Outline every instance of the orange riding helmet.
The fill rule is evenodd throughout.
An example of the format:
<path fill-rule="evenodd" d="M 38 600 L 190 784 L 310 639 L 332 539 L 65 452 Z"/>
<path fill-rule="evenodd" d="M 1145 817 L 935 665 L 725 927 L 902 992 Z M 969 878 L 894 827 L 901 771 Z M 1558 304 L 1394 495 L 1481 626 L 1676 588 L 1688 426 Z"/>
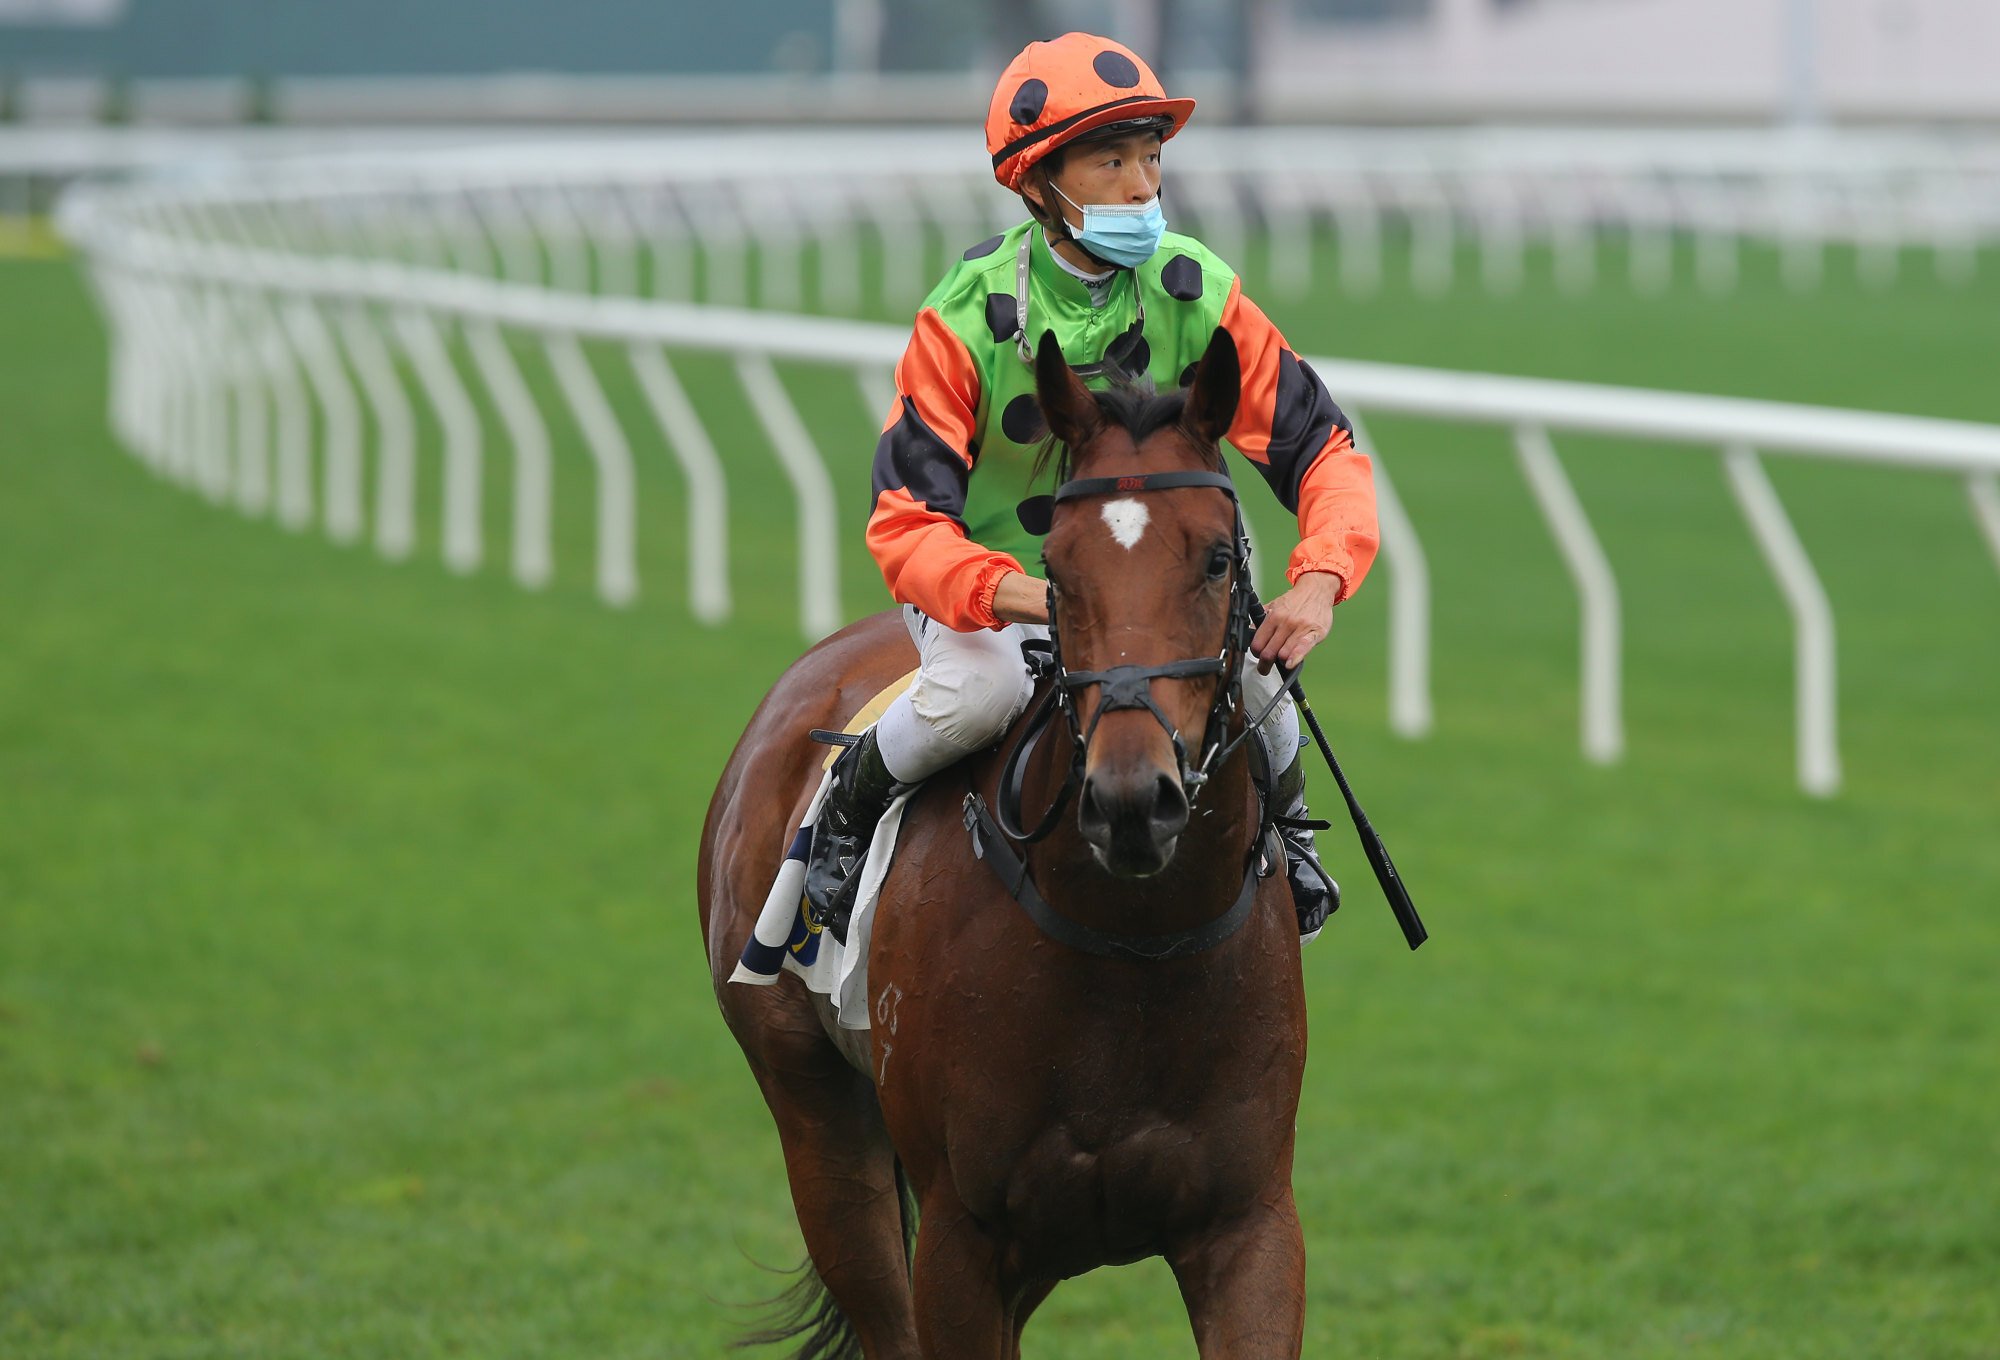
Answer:
<path fill-rule="evenodd" d="M 986 117 L 986 139 L 998 183 L 1017 193 L 1022 178 L 1033 165 L 1053 151 L 1088 134 L 1129 122 L 1158 127 L 1163 141 L 1182 129 L 1195 107 L 1195 100 L 1168 98 L 1153 71 L 1129 49 L 1110 39 L 1073 31 L 1051 41 L 1030 43 L 1002 72 Z"/>

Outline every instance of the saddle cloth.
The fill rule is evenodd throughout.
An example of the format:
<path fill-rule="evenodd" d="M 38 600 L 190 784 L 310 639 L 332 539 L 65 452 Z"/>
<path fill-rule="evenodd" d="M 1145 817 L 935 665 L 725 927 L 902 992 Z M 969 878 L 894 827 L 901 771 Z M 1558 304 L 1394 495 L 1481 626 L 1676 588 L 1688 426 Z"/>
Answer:
<path fill-rule="evenodd" d="M 844 945 L 809 919 L 803 888 L 813 829 L 831 782 L 831 768 L 841 751 L 835 746 L 824 760 L 819 785 L 793 838 L 730 981 L 750 985 L 772 986 L 784 970 L 798 975 L 813 992 L 830 997 L 842 1029 L 864 1030 L 870 1027 L 867 980 L 867 962 L 874 910 L 893 855 L 908 792 L 894 799 L 881 817 L 861 869 L 858 895 Z M 872 725 L 917 676 L 914 669 L 879 692 L 848 720 L 842 731 L 856 735 Z"/>

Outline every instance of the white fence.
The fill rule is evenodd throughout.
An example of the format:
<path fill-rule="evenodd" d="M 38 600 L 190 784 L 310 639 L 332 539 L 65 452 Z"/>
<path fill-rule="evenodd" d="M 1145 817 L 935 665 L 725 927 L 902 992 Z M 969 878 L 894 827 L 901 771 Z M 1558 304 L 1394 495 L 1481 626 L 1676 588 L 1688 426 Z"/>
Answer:
<path fill-rule="evenodd" d="M 729 356 L 744 397 L 777 451 L 799 512 L 801 628 L 815 638 L 840 623 L 835 491 L 809 430 L 771 365 L 786 360 L 847 368 L 872 411 L 890 406 L 889 372 L 907 337 L 899 327 L 658 297 L 745 266 L 751 246 L 782 260 L 800 241 L 769 226 L 798 219 L 716 208 L 752 143 L 732 139 L 673 151 L 575 145 L 558 158 L 497 150 L 453 158 L 357 159 L 241 177 L 82 188 L 67 199 L 62 226 L 86 257 L 112 331 L 111 423 L 123 440 L 164 475 L 297 529 L 318 520 L 340 542 L 364 534 L 364 460 L 374 455 L 374 542 L 392 558 L 411 551 L 418 436 L 411 389 L 421 394 L 441 430 L 442 552 L 452 570 L 472 571 L 484 557 L 479 497 L 489 436 L 501 435 L 512 462 L 510 565 L 524 587 L 550 579 L 552 444 L 546 417 L 506 335 L 537 342 L 595 466 L 596 586 L 607 602 L 628 603 L 638 590 L 633 442 L 580 341 L 621 345 L 648 412 L 688 480 L 690 608 L 703 620 L 727 618 L 726 467 L 675 371 L 672 352 L 703 351 Z M 1521 468 L 1577 587 L 1582 618 L 1582 749 L 1595 762 L 1622 754 L 1619 589 L 1551 440 L 1557 431 L 1709 444 L 1787 602 L 1795 625 L 1798 781 L 1814 795 L 1839 789 L 1833 614 L 1763 465 L 1761 454 L 1804 454 L 1947 472 L 1966 479 L 1973 515 L 2000 563 L 2000 427 L 1314 358 L 1376 462 L 1389 600 L 1390 723 L 1416 737 L 1431 729 L 1429 578 L 1419 537 L 1361 417 L 1385 411 L 1501 426 L 1512 431 Z M 904 186 L 818 169 L 782 186 L 789 202 L 882 225 L 887 267 L 920 273 L 895 251 L 893 232 L 928 167 L 914 152 L 894 162 Z M 498 419 L 490 431 L 452 349 L 461 342 Z M 678 215 L 688 237 L 662 236 L 635 204 Z M 933 205 L 972 202 L 948 176 Z M 772 303 L 770 260 L 760 255 L 760 300 Z M 822 278 L 852 262 L 821 255 Z M 802 197 L 829 184 L 833 207 Z"/>
<path fill-rule="evenodd" d="M 205 194 L 164 196 L 208 238 L 404 257 L 577 290 L 701 299 L 726 304 L 833 312 L 905 307 L 922 295 L 950 253 L 1016 217 L 1019 205 L 992 185 L 968 129 L 804 131 L 675 137 L 585 135 L 524 146 L 513 133 L 414 129 L 365 133 L 279 129 L 221 134 L 0 129 L 0 218 L 32 211 L 62 179 L 95 169 L 167 168 L 216 180 Z M 1809 290 L 1823 280 L 1828 245 L 1850 246 L 1862 280 L 1887 287 L 1920 251 L 1947 286 L 1973 278 L 1982 249 L 2000 242 L 2000 137 L 1984 133 L 1473 129 L 1285 128 L 1249 132 L 1193 128 L 1173 143 L 1168 212 L 1245 270 L 1263 296 L 1301 297 L 1330 257 L 1343 291 L 1367 294 L 1400 267 L 1418 292 L 1437 295 L 1466 283 L 1508 293 L 1544 255 L 1559 287 L 1574 294 L 1609 283 L 1607 259 L 1619 258 L 1629 286 L 1644 296 L 1665 292 L 1680 268 L 1718 296 L 1740 286 L 1745 246 L 1777 246 L 1788 285 Z M 889 263 L 865 299 L 856 262 L 863 232 L 882 245 Z M 809 252 L 823 263 L 817 295 L 807 299 L 801 261 Z M 426 211 L 404 211 L 414 193 Z"/>

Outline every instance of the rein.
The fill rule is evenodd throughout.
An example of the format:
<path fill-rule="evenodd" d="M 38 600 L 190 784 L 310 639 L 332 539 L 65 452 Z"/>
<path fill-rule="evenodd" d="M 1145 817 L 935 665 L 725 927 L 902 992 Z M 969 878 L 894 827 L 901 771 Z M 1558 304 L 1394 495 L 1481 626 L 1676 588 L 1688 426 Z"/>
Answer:
<path fill-rule="evenodd" d="M 1170 739 L 1191 810 L 1215 771 L 1284 697 L 1283 689 L 1234 739 L 1226 739 L 1229 720 L 1241 704 L 1240 663 L 1254 628 L 1255 596 L 1248 575 L 1249 546 L 1232 480 L 1222 472 L 1178 471 L 1126 476 L 1071 479 L 1052 494 L 1022 501 L 1017 514 L 1030 533 L 1047 534 L 1055 505 L 1085 497 L 1136 494 L 1186 487 L 1212 487 L 1229 496 L 1236 516 L 1229 610 L 1219 653 L 1147 666 L 1121 665 L 1097 671 L 1070 671 L 1063 665 L 1053 583 L 1049 592 L 1050 638 L 1022 645 L 1036 677 L 1052 679 L 1004 764 L 992 811 L 975 790 L 964 797 L 964 819 L 976 855 L 985 860 L 1040 930 L 1063 944 L 1091 954 L 1157 962 L 1197 954 L 1229 938 L 1247 921 L 1256 896 L 1262 832 L 1255 839 L 1237 899 L 1222 915 L 1189 930 L 1159 936 L 1103 931 L 1060 915 L 1040 896 L 1015 845 L 1032 845 L 1050 835 L 1083 779 L 1090 741 L 1105 713 L 1136 708 L 1150 712 Z M 1068 724 L 1072 745 L 1071 765 L 1043 817 L 1030 829 L 1021 817 L 1027 767 L 1058 711 Z M 1157 679 L 1190 679 L 1218 676 L 1197 758 L 1191 762 L 1185 739 L 1152 698 L 1151 683 Z M 1076 696 L 1093 685 L 1100 688 L 1099 703 L 1087 727 L 1081 721 Z"/>

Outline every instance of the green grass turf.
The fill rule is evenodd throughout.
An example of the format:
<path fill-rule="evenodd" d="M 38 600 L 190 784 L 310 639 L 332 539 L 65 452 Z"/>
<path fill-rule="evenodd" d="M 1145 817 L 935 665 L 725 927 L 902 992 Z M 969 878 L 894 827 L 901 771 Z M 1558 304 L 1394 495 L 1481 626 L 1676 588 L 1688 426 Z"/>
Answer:
<path fill-rule="evenodd" d="M 103 340 L 69 264 L 7 263 L 0 288 L 0 1357 L 703 1356 L 719 1354 L 742 1302 L 773 1287 L 742 1255 L 789 1264 L 799 1251 L 774 1133 L 709 994 L 690 897 L 696 834 L 713 779 L 756 698 L 798 648 L 789 498 L 723 364 L 682 366 L 731 463 L 735 622 L 711 631 L 686 615 L 679 492 L 661 449 L 642 440 L 642 600 L 613 612 L 589 594 L 588 473 L 573 430 L 560 430 L 558 581 L 531 595 L 504 577 L 504 457 L 489 453 L 489 568 L 460 579 L 437 566 L 435 463 L 425 463 L 423 546 L 405 566 L 211 506 L 116 451 L 102 424 Z M 1994 997 L 2000 582 L 1949 479 L 1772 461 L 1839 614 L 1846 794 L 1820 804 L 1793 789 L 1787 617 L 1706 451 L 1560 441 L 1625 589 L 1630 757 L 1607 771 L 1576 755 L 1574 599 L 1498 432 L 1378 418 L 1372 423 L 1428 546 L 1436 588 L 1437 735 L 1412 745 L 1385 733 L 1381 589 L 1344 608 L 1335 648 L 1312 666 L 1316 703 L 1431 923 L 1434 942 L 1409 958 L 1346 836 L 1325 838 L 1350 905 L 1307 958 L 1314 1036 L 1296 1176 L 1310 1255 L 1309 1356 L 1990 1357 L 2000 1353 L 2000 1015 Z M 1319 298 L 1272 308 L 1302 350 L 2000 420 L 2000 286 L 1950 291 L 1914 271 L 1892 292 L 1861 292 L 1837 259 L 1825 293 L 1793 298 L 1756 257 L 1740 298 L 1556 297 L 1541 272 L 1513 299 Z M 1068 1284 L 1029 1329 L 1030 1356 L 1192 1355 L 1169 1275 L 1154 1262 Z M 840 479 L 843 521 L 856 528 L 873 424 L 845 374 L 787 373 Z M 882 600 L 855 533 L 844 547 L 848 611 Z M 621 407 L 635 396 L 601 354 Z"/>

